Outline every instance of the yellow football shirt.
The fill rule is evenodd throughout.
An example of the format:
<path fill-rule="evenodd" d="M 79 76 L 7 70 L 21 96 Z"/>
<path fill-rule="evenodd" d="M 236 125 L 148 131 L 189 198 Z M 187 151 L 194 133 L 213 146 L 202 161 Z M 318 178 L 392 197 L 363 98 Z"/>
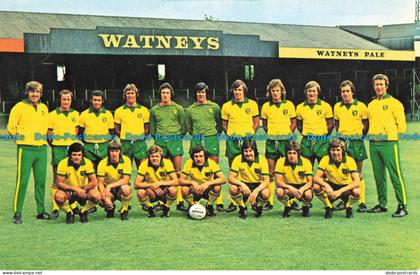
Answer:
<path fill-rule="evenodd" d="M 79 125 L 79 112 L 72 109 L 68 110 L 70 111 L 62 112 L 58 109 L 60 108 L 55 108 L 57 109 L 49 113 L 49 129 L 51 130 L 54 137 L 52 144 L 56 146 L 68 146 L 76 141 L 76 129 Z"/>
<path fill-rule="evenodd" d="M 368 106 L 369 125 L 369 129 L 368 134 L 377 136 L 382 135 L 382 139 L 386 135 L 388 141 L 398 141 L 398 133 L 404 133 L 406 130 L 406 121 L 405 117 L 404 108 L 400 101 L 396 99 L 389 94 L 386 94 L 382 100 L 375 99 L 370 102 Z"/>
<path fill-rule="evenodd" d="M 309 104 L 306 100 L 302 103 L 298 105 L 296 111 L 297 119 L 303 121 L 303 128 L 302 135 L 306 136 L 306 135 L 310 134 L 315 135 L 323 135 L 328 134 L 326 119 L 333 118 L 332 108 L 329 104 L 321 100 L 319 98 L 315 104 Z"/>
<path fill-rule="evenodd" d="M 172 163 L 169 159 L 162 159 L 160 166 L 156 168 L 149 164 L 149 160 L 148 159 L 144 161 L 143 161 L 140 166 L 138 170 L 137 174 L 144 177 L 145 179 L 144 181 L 148 183 L 154 183 L 160 181 L 165 181 L 170 180 L 169 174 L 174 173 L 176 172 Z"/>
<path fill-rule="evenodd" d="M 281 157 L 277 162 L 275 168 L 275 173 L 283 175 L 286 184 L 303 184 L 307 183 L 307 176 L 313 176 L 312 166 L 311 162 L 306 158 L 300 156 L 297 164 L 291 164 L 286 157 Z"/>
<path fill-rule="evenodd" d="M 190 177 L 191 179 L 199 184 L 202 184 L 206 182 L 214 179 L 216 173 L 221 172 L 221 170 L 219 166 L 216 162 L 211 159 L 207 160 L 203 167 L 197 167 L 194 163 L 192 159 L 190 159 L 185 162 L 182 172 L 185 175 Z"/>
<path fill-rule="evenodd" d="M 271 101 L 263 104 L 261 112 L 261 118 L 267 121 L 267 129 L 268 127 L 267 135 L 270 136 L 275 137 L 276 135 L 285 136 L 289 134 L 292 134 L 290 128 L 291 123 L 291 119 L 296 117 L 295 106 L 291 101 L 283 99 L 280 103 L 275 103 Z"/>
<path fill-rule="evenodd" d="M 334 119 L 339 121 L 339 126 L 338 133 L 345 135 L 362 135 L 363 125 L 362 120 L 368 119 L 368 114 L 366 105 L 362 102 L 360 102 L 356 99 L 354 99 L 354 102 L 350 104 L 346 104 L 343 102 L 339 102 L 335 104 L 334 109 Z"/>
<path fill-rule="evenodd" d="M 69 158 L 65 158 L 59 162 L 57 170 L 57 174 L 65 178 L 65 183 L 69 185 L 82 188 L 87 185 L 88 185 L 89 181 L 88 176 L 95 173 L 92 162 L 88 158 L 83 158 L 81 162 L 78 166 L 73 163 Z"/>
<path fill-rule="evenodd" d="M 145 107 L 139 104 L 135 107 L 128 107 L 125 103 L 122 107 L 117 108 L 114 114 L 115 119 L 115 123 L 121 125 L 121 129 L 120 138 L 123 140 L 131 140 L 135 137 L 137 140 L 144 132 L 144 125 L 149 123 L 150 115 L 149 110 Z"/>
<path fill-rule="evenodd" d="M 329 156 L 324 156 L 321 160 L 318 169 L 324 172 L 326 176 L 326 181 L 339 185 L 347 185 L 353 182 L 351 175 L 353 173 L 358 173 L 356 163 L 353 158 L 345 154 L 341 163 L 336 164 L 331 160 Z"/>
<path fill-rule="evenodd" d="M 227 131 L 227 135 L 232 136 L 234 135 L 244 137 L 248 134 L 254 135 L 255 132 L 253 128 L 253 118 L 259 116 L 258 106 L 256 102 L 247 98 L 245 98 L 244 102 L 240 103 L 235 102 L 233 99 L 223 104 L 221 114 L 222 112 L 222 120 L 228 121 Z"/>
<path fill-rule="evenodd" d="M 114 164 L 110 162 L 109 158 L 107 157 L 99 162 L 98 168 L 97 171 L 97 176 L 103 178 L 104 178 L 104 185 L 106 186 L 115 182 L 121 179 L 124 175 L 131 176 L 132 169 L 131 160 L 127 157 L 123 155 L 118 164 Z"/>
<path fill-rule="evenodd" d="M 10 112 L 7 130 L 10 135 L 17 135 L 19 138 L 16 139 L 16 145 L 24 145 L 41 146 L 47 144 L 46 136 L 48 129 L 48 109 L 46 105 L 42 103 L 38 103 L 36 107 L 29 103 L 27 99 L 25 99 L 14 106 Z"/>
<path fill-rule="evenodd" d="M 103 107 L 99 112 L 95 112 L 93 108 L 91 107 L 86 110 L 82 112 L 79 122 L 79 126 L 85 128 L 85 141 L 89 143 L 103 143 L 108 142 L 107 136 L 109 135 L 109 129 L 114 129 L 114 120 L 111 112 L 107 110 Z"/>
<path fill-rule="evenodd" d="M 265 157 L 261 156 L 257 157 L 252 163 L 248 163 L 241 155 L 237 155 L 234 159 L 230 170 L 238 174 L 237 179 L 242 182 L 249 184 L 256 183 L 262 183 L 262 176 L 269 176 L 268 162 Z"/>

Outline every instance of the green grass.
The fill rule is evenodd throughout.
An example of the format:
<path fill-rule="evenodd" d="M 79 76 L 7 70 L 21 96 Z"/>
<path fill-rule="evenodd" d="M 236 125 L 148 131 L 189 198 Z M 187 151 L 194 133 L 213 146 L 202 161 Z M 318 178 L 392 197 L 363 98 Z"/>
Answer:
<path fill-rule="evenodd" d="M 389 182 L 389 212 L 384 214 L 356 214 L 353 220 L 346 219 L 343 212 L 336 212 L 330 221 L 323 218 L 324 211 L 320 202 L 315 198 L 310 218 L 304 220 L 297 211 L 288 220 L 280 217 L 283 206 L 276 200 L 274 210 L 264 213 L 262 218 L 257 220 L 250 214 L 247 220 L 238 219 L 237 213 L 217 213 L 216 217 L 198 221 L 187 219 L 184 214 L 173 209 L 171 218 L 165 219 L 160 218 L 148 219 L 133 196 L 129 222 L 122 222 L 118 219 L 106 220 L 102 209 L 90 216 L 89 224 L 84 225 L 77 221 L 74 225 L 65 225 L 63 212 L 58 219 L 53 221 L 37 221 L 33 191 L 33 180 L 30 181 L 24 208 L 22 225 L 12 225 L 12 204 L 15 185 L 16 167 L 16 146 L 11 142 L 1 141 L 0 146 L 1 157 L 0 166 L 0 185 L 2 189 L 0 199 L 0 269 L 78 269 L 82 270 L 107 269 L 144 269 L 149 270 L 184 269 L 266 269 L 297 270 L 314 269 L 369 270 L 418 269 L 420 265 L 420 218 L 420 190 L 418 186 L 420 141 L 405 141 L 400 143 L 403 171 L 408 192 L 409 216 L 401 219 L 390 218 L 397 205 L 392 187 Z M 367 187 L 367 203 L 370 207 L 376 204 L 376 194 L 370 162 L 366 160 L 364 171 Z M 407 133 L 420 133 L 420 123 L 409 123 Z M 221 166 L 226 175 L 228 171 L 225 157 L 221 157 Z M 228 204 L 228 186 L 224 185 L 224 203 Z M 47 187 L 46 205 L 50 209 L 51 203 Z M 258 148 L 263 152 L 264 146 L 261 141 Z M 50 170 L 47 185 L 52 181 Z"/>

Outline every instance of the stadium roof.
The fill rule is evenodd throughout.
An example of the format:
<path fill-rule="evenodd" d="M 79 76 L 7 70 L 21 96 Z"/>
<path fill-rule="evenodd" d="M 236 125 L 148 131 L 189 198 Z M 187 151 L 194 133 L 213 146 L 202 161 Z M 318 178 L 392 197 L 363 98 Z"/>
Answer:
<path fill-rule="evenodd" d="M 388 25 L 382 26 L 340 26 L 341 29 L 360 35 L 369 39 L 375 39 L 373 40 L 382 39 L 396 38 L 409 37 L 414 37 L 416 28 L 415 23 L 411 23 L 409 24 Z"/>
<path fill-rule="evenodd" d="M 96 29 L 97 26 L 105 27 L 149 28 L 164 29 L 187 30 L 207 30 L 222 31 L 226 34 L 243 35 L 256 35 L 260 37 L 260 40 L 278 42 L 280 47 L 313 48 L 367 49 L 370 50 L 382 50 L 387 48 L 344 30 L 355 28 L 351 26 L 341 27 L 333 27 L 298 25 L 255 23 L 218 21 L 142 18 L 107 16 L 85 15 L 58 14 L 44 13 L 22 12 L 0 11 L 0 38 L 13 38 L 22 39 L 25 33 L 49 33 L 51 28 L 86 29 Z M 369 37 L 375 37 L 378 32 L 377 27 L 358 27 Z M 410 24 L 406 25 L 394 25 L 394 27 L 389 29 L 390 35 L 401 32 L 399 26 L 404 29 L 403 33 L 409 32 Z"/>

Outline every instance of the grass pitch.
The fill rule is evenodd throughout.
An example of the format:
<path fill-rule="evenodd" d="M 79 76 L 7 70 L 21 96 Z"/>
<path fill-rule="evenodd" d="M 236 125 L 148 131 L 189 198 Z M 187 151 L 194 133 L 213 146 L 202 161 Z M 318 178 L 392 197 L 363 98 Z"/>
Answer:
<path fill-rule="evenodd" d="M 420 190 L 418 186 L 420 141 L 404 141 L 400 143 L 402 166 L 408 194 L 408 216 L 400 219 L 390 218 L 397 205 L 392 187 L 389 182 L 389 212 L 381 214 L 360 214 L 355 211 L 355 217 L 351 220 L 345 219 L 345 212 L 335 212 L 331 221 L 323 218 L 324 210 L 322 204 L 315 198 L 310 218 L 303 219 L 299 212 L 294 211 L 289 219 L 283 219 L 280 215 L 284 208 L 276 199 L 274 209 L 263 213 L 263 218 L 255 219 L 250 210 L 248 219 L 242 220 L 237 217 L 237 213 L 217 213 L 216 217 L 198 221 L 189 219 L 173 207 L 170 218 L 147 218 L 133 195 L 129 222 L 122 222 L 117 218 L 109 220 L 102 209 L 89 216 L 89 224 L 82 224 L 77 220 L 74 225 L 66 225 L 63 211 L 56 221 L 39 221 L 35 219 L 35 207 L 32 177 L 29 185 L 23 211 L 23 225 L 16 225 L 11 223 L 16 171 L 16 147 L 13 142 L 1 141 L 0 182 L 1 189 L 0 198 L 0 269 L 51 270 L 69 269 L 86 270 L 144 269 L 149 270 L 199 270 L 203 269 L 222 270 L 231 269 L 306 270 L 310 269 L 369 270 L 419 269 L 420 265 L 420 202 Z M 364 173 L 366 181 L 367 204 L 369 208 L 377 203 L 372 171 L 369 159 L 365 162 Z M 49 168 L 47 183 L 46 206 L 50 212 L 51 206 L 49 187 L 52 181 L 52 173 Z M 409 123 L 407 133 L 420 133 L 420 123 Z M 229 204 L 227 184 L 223 187 L 225 207 Z M 226 159 L 222 156 L 220 163 L 226 176 L 228 168 Z M 264 143 L 258 142 L 259 150 L 263 153 Z M 184 141 L 185 150 L 189 145 Z"/>

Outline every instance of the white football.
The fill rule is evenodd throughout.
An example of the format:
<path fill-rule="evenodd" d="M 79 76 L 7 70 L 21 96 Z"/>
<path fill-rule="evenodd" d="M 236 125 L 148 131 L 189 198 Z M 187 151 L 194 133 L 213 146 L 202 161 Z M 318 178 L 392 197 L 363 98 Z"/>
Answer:
<path fill-rule="evenodd" d="M 201 220 L 201 219 L 205 218 L 206 214 L 206 209 L 203 205 L 199 204 L 195 204 L 191 206 L 189 210 L 189 216 L 193 219 Z"/>

